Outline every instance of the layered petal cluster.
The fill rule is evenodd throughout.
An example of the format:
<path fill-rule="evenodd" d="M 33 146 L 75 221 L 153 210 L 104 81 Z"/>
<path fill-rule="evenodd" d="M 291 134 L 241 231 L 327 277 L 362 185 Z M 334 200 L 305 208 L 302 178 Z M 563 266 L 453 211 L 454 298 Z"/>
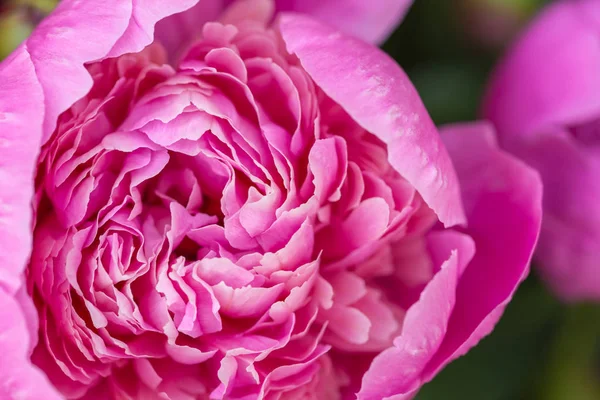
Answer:
<path fill-rule="evenodd" d="M 15 96 L 16 104 L 2 104 L 0 220 L 2 269 L 0 291 L 8 296 L 7 318 L 16 325 L 0 325 L 1 344 L 12 367 L 0 369 L 0 389 L 22 398 L 115 399 L 409 399 L 447 363 L 466 352 L 493 328 L 519 282 L 525 277 L 540 225 L 541 184 L 535 172 L 498 149 L 491 127 L 482 124 L 448 127 L 439 135 L 406 75 L 390 58 L 372 46 L 300 14 L 283 14 L 272 25 L 274 5 L 270 0 L 237 1 L 215 20 L 203 24 L 200 34 L 173 65 L 162 43 L 151 43 L 153 24 L 194 4 L 176 0 L 170 8 L 155 2 L 65 2 L 1 68 L 0 94 Z M 87 46 L 96 31 L 106 33 L 92 50 Z"/>
<path fill-rule="evenodd" d="M 310 15 L 336 28 L 345 33 L 359 38 L 370 43 L 381 44 L 393 31 L 397 27 L 412 4 L 414 0 L 372 0 L 368 2 L 361 0 L 273 0 L 270 4 L 265 3 L 256 9 L 247 11 L 252 15 L 258 12 L 264 12 L 264 7 L 279 12 L 298 12 Z M 199 2 L 193 7 L 163 20 L 157 26 L 156 37 L 166 45 L 171 59 L 176 59 L 180 56 L 183 49 L 201 35 L 203 24 L 218 19 L 228 8 L 240 0 L 204 0 Z"/>
<path fill-rule="evenodd" d="M 502 144 L 540 172 L 544 182 L 544 217 L 539 247 L 536 256 L 541 274 L 560 297 L 566 300 L 600 300 L 600 277 L 596 255 L 600 249 L 600 186 L 597 178 L 600 171 L 600 154 L 598 150 L 598 134 L 600 127 L 600 50 L 600 4 L 593 0 L 558 1 L 549 6 L 536 18 L 500 64 L 490 84 L 483 110 L 485 117 L 493 121 L 499 132 Z"/>

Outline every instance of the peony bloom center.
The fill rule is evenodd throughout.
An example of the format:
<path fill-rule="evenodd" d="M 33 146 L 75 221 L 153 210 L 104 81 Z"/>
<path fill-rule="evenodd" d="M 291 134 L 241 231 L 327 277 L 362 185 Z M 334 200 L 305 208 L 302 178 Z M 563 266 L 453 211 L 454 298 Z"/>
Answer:
<path fill-rule="evenodd" d="M 437 218 L 410 184 L 389 165 L 386 145 L 361 127 L 313 83 L 296 58 L 286 53 L 278 32 L 248 21 L 234 25 L 210 23 L 176 68 L 166 63 L 162 49 L 156 44 L 139 53 L 88 65 L 94 84 L 90 93 L 61 115 L 55 133 L 42 150 L 38 165 L 34 254 L 27 272 L 29 288 L 39 312 L 40 337 L 32 358 L 67 398 L 120 398 L 335 399 L 357 391 L 360 378 L 376 355 L 390 346 L 401 329 L 405 312 L 418 298 L 421 291 L 450 255 L 450 246 L 440 246 L 440 236 L 472 249 L 468 236 L 438 227 Z M 470 257 L 457 261 L 466 266 Z"/>

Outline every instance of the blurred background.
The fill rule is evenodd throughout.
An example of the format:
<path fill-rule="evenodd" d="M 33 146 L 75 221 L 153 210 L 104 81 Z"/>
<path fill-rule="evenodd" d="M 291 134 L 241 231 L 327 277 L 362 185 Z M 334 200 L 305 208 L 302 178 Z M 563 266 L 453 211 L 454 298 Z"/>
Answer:
<path fill-rule="evenodd" d="M 600 400 L 600 305 L 583 304 L 565 305 L 558 302 L 544 287 L 533 272 L 520 288 L 495 331 L 467 355 L 454 362 L 420 392 L 416 400 Z M 548 0 L 416 0 L 405 21 L 384 45 L 384 50 L 398 61 L 411 78 L 435 122 L 441 124 L 477 119 L 478 105 L 489 73 L 503 52 L 527 22 Z M 37 23 L 54 8 L 59 0 L 0 0 L 0 59 L 5 57 L 28 36 Z"/>

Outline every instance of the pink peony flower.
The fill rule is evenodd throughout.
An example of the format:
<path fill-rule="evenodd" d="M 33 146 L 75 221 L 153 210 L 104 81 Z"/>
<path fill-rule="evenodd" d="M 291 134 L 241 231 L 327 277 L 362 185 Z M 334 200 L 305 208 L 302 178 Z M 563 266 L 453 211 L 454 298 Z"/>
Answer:
<path fill-rule="evenodd" d="M 441 141 L 417 94 L 401 69 L 380 50 L 301 14 L 283 14 L 271 25 L 273 5 L 269 0 L 236 1 L 218 20 L 203 24 L 200 36 L 170 65 L 161 42 L 152 43 L 154 23 L 178 22 L 164 18 L 193 6 L 196 1 L 65 1 L 0 68 L 0 296 L 3 305 L 0 322 L 0 398 L 67 399 L 409 399 L 448 362 L 465 353 L 493 328 L 519 282 L 525 277 L 540 223 L 541 185 L 536 173 L 497 148 L 492 130 L 484 123 L 445 128 Z"/>
<path fill-rule="evenodd" d="M 540 241 L 536 254 L 540 272 L 557 294 L 566 300 L 600 300 L 600 277 L 597 255 L 600 251 L 600 180 L 600 156 L 598 144 L 600 112 L 600 3 L 595 0 L 575 0 L 554 3 L 545 9 L 515 44 L 497 70 L 491 82 L 484 106 L 484 115 L 496 124 L 503 145 L 538 170 L 544 182 L 544 216 Z"/>

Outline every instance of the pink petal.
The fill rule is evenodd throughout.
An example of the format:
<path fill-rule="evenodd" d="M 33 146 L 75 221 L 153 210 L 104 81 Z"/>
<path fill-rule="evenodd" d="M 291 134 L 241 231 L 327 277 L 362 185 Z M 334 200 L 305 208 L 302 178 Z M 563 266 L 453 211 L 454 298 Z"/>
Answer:
<path fill-rule="evenodd" d="M 535 134 L 537 130 L 556 124 L 572 124 L 589 119 L 600 114 L 600 8 L 600 2 L 593 0 L 556 1 L 540 14 L 508 53 L 494 74 L 484 102 L 483 115 L 495 124 L 502 142 L 517 135 Z"/>
<path fill-rule="evenodd" d="M 156 39 L 168 50 L 169 58 L 172 62 L 177 60 L 186 46 L 190 44 L 192 40 L 196 39 L 200 33 L 203 25 L 208 22 L 217 20 L 224 7 L 224 0 L 196 0 L 189 2 L 196 5 L 191 5 L 187 10 L 181 9 L 180 12 L 162 20 L 156 25 Z"/>
<path fill-rule="evenodd" d="M 379 400 L 394 395 L 400 395 L 411 393 L 421 385 L 420 376 L 423 370 L 435 354 L 442 343 L 448 330 L 456 299 L 456 289 L 460 275 L 473 255 L 475 250 L 472 241 L 465 235 L 461 235 L 460 239 L 453 236 L 456 245 L 439 271 L 424 289 L 419 300 L 407 311 L 404 321 L 401 335 L 394 340 L 394 345 L 376 356 L 368 370 L 363 377 L 361 390 L 358 395 L 358 400 Z"/>
<path fill-rule="evenodd" d="M 12 296 L 0 289 L 0 329 L 0 347 L 3 352 L 0 362 L 0 399 L 45 399 L 52 400 L 61 398 L 49 382 L 44 374 L 31 364 L 29 350 L 29 335 L 21 308 Z"/>
<path fill-rule="evenodd" d="M 468 234 L 474 239 L 477 250 L 473 259 L 464 273 L 457 288 L 456 302 L 443 343 L 429 363 L 423 375 L 424 381 L 428 381 L 449 362 L 465 353 L 492 330 L 519 284 L 528 274 L 532 253 L 537 241 L 540 227 L 542 187 L 538 174 L 523 163 L 498 149 L 492 129 L 487 124 L 476 124 L 448 127 L 442 130 L 442 136 L 453 158 L 464 192 L 463 196 L 469 222 Z M 494 282 L 494 285 L 483 285 L 482 282 Z"/>
<path fill-rule="evenodd" d="M 277 0 L 278 11 L 295 11 L 305 13 L 321 20 L 347 34 L 352 35 L 371 43 L 380 44 L 386 39 L 401 22 L 414 0 L 373 0 L 369 1 L 359 0 Z"/>
<path fill-rule="evenodd" d="M 274 12 L 274 4 L 273 0 L 235 0 L 229 1 L 230 5 L 224 11 L 220 19 L 225 24 L 240 24 L 249 21 L 253 21 L 265 26 L 267 25 L 273 16 Z"/>
<path fill-rule="evenodd" d="M 358 40 L 340 33 L 308 17 L 294 14 L 284 14 L 280 20 L 280 28 L 289 52 L 297 55 L 302 65 L 318 86 L 347 112 L 357 123 L 387 144 L 389 163 L 417 189 L 427 203 L 437 214 L 440 220 L 447 226 L 464 223 L 465 219 L 461 204 L 460 190 L 452 163 L 444 146 L 416 91 L 401 68 L 382 51 Z"/>
<path fill-rule="evenodd" d="M 185 1 L 161 6 L 159 11 L 154 6 L 158 2 L 142 1 L 80 1 L 66 0 L 61 2 L 54 12 L 44 20 L 27 40 L 0 65 L 0 235 L 2 239 L 0 247 L 0 286 L 4 296 L 12 296 L 19 289 L 22 274 L 31 251 L 31 207 L 33 180 L 35 165 L 41 144 L 48 139 L 55 128 L 58 115 L 84 96 L 91 88 L 92 80 L 84 64 L 107 56 L 139 51 L 152 41 L 154 23 L 162 17 L 185 8 Z M 26 389 L 40 391 L 31 398 L 52 398 L 57 396 L 41 377 L 29 378 L 37 381 L 27 383 Z M 23 360 L 12 360 L 13 366 L 2 370 L 28 377 L 31 372 L 21 372 L 19 364 L 29 365 L 23 354 Z M 21 332 L 14 336 L 27 346 L 29 334 Z M 2 376 L 0 387 L 10 387 L 16 383 L 5 380 L 11 378 Z M 8 313 L 10 299 L 3 300 Z M 15 321 L 15 329 L 20 324 Z M 148 13 L 148 9 L 157 13 Z"/>
<path fill-rule="evenodd" d="M 540 239 L 535 255 L 539 272 L 556 294 L 566 301 L 600 300 L 600 275 L 598 271 L 598 255 L 600 251 L 600 210 L 598 206 L 600 195 L 600 159 L 596 149 L 583 147 L 571 134 L 560 129 L 544 130 L 537 136 L 525 139 L 511 147 L 512 151 L 541 174 L 544 185 L 544 215 Z"/>
<path fill-rule="evenodd" d="M 166 2 L 159 0 L 138 0 L 136 1 L 131 1 L 131 9 L 128 24 L 126 29 L 117 42 L 113 46 L 107 57 L 115 57 L 126 53 L 137 52 L 141 50 L 151 42 L 153 41 L 155 24 L 168 16 L 178 13 L 191 7 L 196 4 L 199 0 L 182 0 Z M 104 8 L 112 7 L 104 2 Z"/>
<path fill-rule="evenodd" d="M 313 146 L 310 151 L 309 158 L 309 167 L 314 177 L 313 183 L 315 187 L 314 194 L 321 203 L 332 202 L 339 200 L 341 196 L 340 189 L 345 179 L 348 166 L 348 157 L 345 139 L 337 136 L 329 138 L 318 140 Z"/>
<path fill-rule="evenodd" d="M 343 271 L 334 275 L 329 281 L 333 288 L 334 294 L 334 301 L 336 305 L 341 305 L 345 306 L 350 305 L 358 301 L 367 294 L 367 289 L 365 281 L 362 278 L 351 272 Z"/>
<path fill-rule="evenodd" d="M 221 306 L 221 313 L 228 316 L 236 318 L 251 317 L 258 317 L 265 313 L 280 295 L 283 289 L 283 284 L 279 284 L 269 288 L 255 287 L 230 288 L 223 283 L 219 283 L 213 287 L 214 293 Z"/>
<path fill-rule="evenodd" d="M 83 64 L 100 59 L 108 55 L 114 56 L 127 52 L 139 51 L 151 42 L 154 23 L 169 14 L 185 9 L 190 0 L 162 6 L 158 10 L 156 1 L 84 1 L 65 0 L 61 2 L 55 11 L 41 23 L 32 35 L 10 56 L 0 66 L 0 111 L 0 177 L 10 175 L 10 179 L 1 178 L 0 197 L 0 235 L 3 239 L 3 244 L 12 248 L 10 252 L 1 251 L 0 262 L 6 270 L 13 271 L 17 276 L 23 270 L 30 245 L 30 217 L 29 203 L 32 196 L 31 188 L 34 164 L 38 155 L 40 144 L 46 141 L 54 129 L 58 115 L 69 107 L 89 91 L 92 81 Z M 14 292 L 15 286 L 14 282 L 9 285 Z M 10 259 L 5 260 L 6 255 L 10 254 Z"/>

